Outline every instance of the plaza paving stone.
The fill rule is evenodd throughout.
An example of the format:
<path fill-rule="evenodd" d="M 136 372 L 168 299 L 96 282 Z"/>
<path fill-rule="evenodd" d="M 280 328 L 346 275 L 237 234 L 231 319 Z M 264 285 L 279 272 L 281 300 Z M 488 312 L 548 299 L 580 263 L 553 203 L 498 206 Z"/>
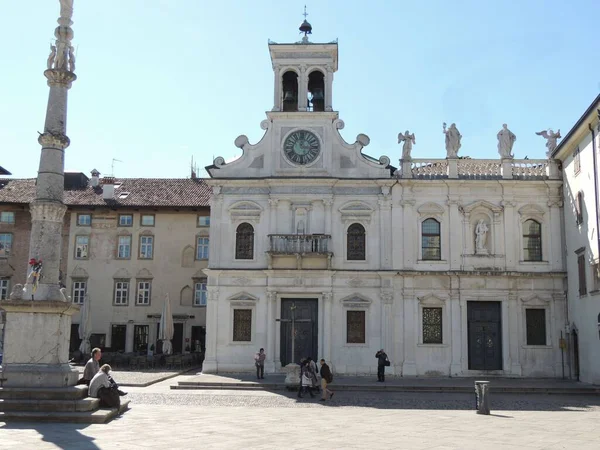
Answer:
<path fill-rule="evenodd" d="M 190 449 L 304 449 L 311 447 L 334 449 L 498 449 L 599 449 L 600 396 L 527 395 L 500 394 L 492 396 L 492 416 L 483 416 L 475 414 L 473 395 L 437 393 L 338 392 L 331 402 L 322 403 L 316 398 L 297 399 L 293 393 L 261 391 L 170 391 L 170 384 L 190 376 L 180 376 L 146 387 L 133 387 L 128 390 L 132 405 L 130 411 L 106 425 L 0 423 L 0 449 L 140 449 L 147 448 Z"/>

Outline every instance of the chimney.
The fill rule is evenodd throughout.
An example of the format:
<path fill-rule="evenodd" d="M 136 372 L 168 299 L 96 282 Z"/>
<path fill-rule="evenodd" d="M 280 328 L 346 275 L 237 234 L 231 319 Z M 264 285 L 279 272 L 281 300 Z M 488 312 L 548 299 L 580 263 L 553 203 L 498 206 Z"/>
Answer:
<path fill-rule="evenodd" d="M 91 178 L 89 183 L 92 188 L 96 188 L 99 184 L 99 180 L 100 172 L 95 169 L 94 168 L 91 172 Z"/>
<path fill-rule="evenodd" d="M 113 177 L 105 177 L 102 179 L 103 191 L 103 199 L 106 200 L 111 200 L 114 198 L 115 182 L 115 178 Z"/>

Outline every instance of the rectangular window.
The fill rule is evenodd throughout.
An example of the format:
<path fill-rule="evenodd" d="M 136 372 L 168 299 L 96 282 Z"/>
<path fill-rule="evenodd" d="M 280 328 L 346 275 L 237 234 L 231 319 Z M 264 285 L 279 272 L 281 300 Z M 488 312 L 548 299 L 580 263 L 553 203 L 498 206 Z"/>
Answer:
<path fill-rule="evenodd" d="M 13 240 L 12 242 L 13 237 L 11 233 L 0 233 L 0 257 L 9 257 L 11 253 L 12 245 Z"/>
<path fill-rule="evenodd" d="M 583 192 L 578 192 L 576 198 L 575 206 L 576 212 L 576 224 L 578 225 L 583 223 Z"/>
<path fill-rule="evenodd" d="M 234 309 L 233 326 L 233 341 L 251 342 L 252 314 L 252 310 L 248 309 Z"/>
<path fill-rule="evenodd" d="M 117 259 L 129 259 L 131 256 L 131 236 L 118 236 L 118 246 Z"/>
<path fill-rule="evenodd" d="M 149 325 L 134 325 L 134 346 L 133 350 L 136 352 L 147 352 L 149 329 Z"/>
<path fill-rule="evenodd" d="M 195 283 L 194 296 L 194 306 L 206 306 L 207 302 L 207 281 L 204 277 L 204 279 L 200 279 Z"/>
<path fill-rule="evenodd" d="M 7 278 L 4 278 L 0 279 L 0 300 L 4 300 L 8 299 L 9 295 L 9 279 Z"/>
<path fill-rule="evenodd" d="M 366 311 L 347 311 L 347 343 L 354 344 L 361 344 L 366 343 Z"/>
<path fill-rule="evenodd" d="M 197 219 L 197 226 L 200 227 L 209 227 L 210 225 L 210 216 L 198 216 Z"/>
<path fill-rule="evenodd" d="M 114 303 L 116 305 L 128 305 L 129 280 L 115 280 Z"/>
<path fill-rule="evenodd" d="M 75 259 L 88 259 L 89 241 L 89 236 L 76 236 L 75 251 Z"/>
<path fill-rule="evenodd" d="M 577 258 L 578 269 L 579 283 L 579 295 L 582 296 L 587 294 L 586 275 L 586 269 L 585 254 L 580 254 Z"/>
<path fill-rule="evenodd" d="M 133 225 L 133 215 L 131 214 L 120 214 L 119 217 L 119 226 L 122 227 L 129 227 Z"/>
<path fill-rule="evenodd" d="M 86 281 L 73 281 L 72 292 L 72 302 L 76 304 L 83 304 L 86 293 L 87 285 Z"/>
<path fill-rule="evenodd" d="M 138 284 L 136 304 L 139 305 L 149 305 L 151 296 L 151 280 L 138 280 Z"/>
<path fill-rule="evenodd" d="M 581 169 L 580 156 L 580 151 L 579 147 L 577 147 L 574 152 L 573 156 L 574 166 L 574 173 L 575 175 L 579 174 Z"/>
<path fill-rule="evenodd" d="M 141 225 L 144 226 L 154 226 L 155 224 L 155 216 L 153 215 L 141 215 Z"/>
<path fill-rule="evenodd" d="M 140 248 L 139 259 L 153 259 L 153 236 L 140 236 Z"/>
<path fill-rule="evenodd" d="M 196 259 L 199 260 L 208 259 L 209 255 L 209 238 L 205 237 L 198 237 L 197 240 L 197 248 Z"/>
<path fill-rule="evenodd" d="M 423 316 L 422 318 L 423 322 L 423 344 L 443 344 L 442 323 L 442 307 L 429 307 L 427 308 L 423 308 L 422 312 Z"/>
<path fill-rule="evenodd" d="M 526 309 L 526 329 L 527 337 L 526 335 L 527 345 L 538 345 L 543 346 L 547 345 L 546 340 L 546 309 Z"/>
<path fill-rule="evenodd" d="M 0 223 L 10 224 L 14 224 L 15 222 L 15 213 L 13 212 L 2 211 L 1 213 L 0 211 Z"/>
<path fill-rule="evenodd" d="M 599 291 L 600 289 L 600 264 L 598 263 L 597 263 L 592 265 L 592 270 L 593 290 L 595 291 Z"/>
<path fill-rule="evenodd" d="M 91 226 L 91 214 L 78 214 L 77 217 L 77 225 L 80 226 Z"/>

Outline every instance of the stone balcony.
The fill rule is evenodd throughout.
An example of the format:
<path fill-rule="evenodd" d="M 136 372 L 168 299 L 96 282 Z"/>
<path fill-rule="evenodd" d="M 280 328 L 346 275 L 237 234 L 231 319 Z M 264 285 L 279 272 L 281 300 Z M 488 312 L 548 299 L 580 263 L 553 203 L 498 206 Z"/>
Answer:
<path fill-rule="evenodd" d="M 485 180 L 495 179 L 516 180 L 546 180 L 551 179 L 560 180 L 562 176 L 558 165 L 558 161 L 546 159 L 526 159 L 522 160 L 510 159 L 465 159 L 413 159 L 408 161 L 400 160 L 401 169 L 396 172 L 396 177 L 404 179 L 462 179 Z"/>
<path fill-rule="evenodd" d="M 331 236 L 323 234 L 269 234 L 270 245 L 270 249 L 267 253 L 269 269 L 331 269 L 331 258 L 333 254 L 329 249 L 330 247 Z"/>

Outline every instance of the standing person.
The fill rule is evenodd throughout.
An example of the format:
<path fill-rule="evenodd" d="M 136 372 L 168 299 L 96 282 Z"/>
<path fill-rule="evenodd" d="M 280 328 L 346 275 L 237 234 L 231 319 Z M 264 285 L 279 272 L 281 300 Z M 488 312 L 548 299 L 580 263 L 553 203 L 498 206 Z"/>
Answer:
<path fill-rule="evenodd" d="M 318 379 L 318 368 L 316 364 L 312 359 L 311 357 L 307 357 L 307 362 L 310 366 L 310 373 L 311 375 L 312 385 L 311 389 L 315 391 L 319 392 L 320 386 Z"/>
<path fill-rule="evenodd" d="M 375 356 L 378 360 L 378 367 L 377 374 L 379 383 L 380 382 L 384 382 L 385 380 L 385 367 L 388 360 L 388 356 L 387 355 L 384 351 L 384 349 L 382 349 L 377 352 Z"/>
<path fill-rule="evenodd" d="M 89 386 L 91 379 L 97 374 L 100 369 L 99 361 L 102 355 L 100 348 L 94 348 L 91 352 L 91 358 L 87 362 L 85 366 L 83 375 L 81 379 L 77 383 L 77 385 L 85 385 Z"/>
<path fill-rule="evenodd" d="M 298 394 L 298 398 L 303 398 L 303 394 L 308 391 L 311 397 L 312 398 L 316 397 L 312 391 L 313 381 L 313 377 L 311 373 L 313 374 L 309 360 L 303 359 L 301 362 L 301 367 L 300 386 Z"/>
<path fill-rule="evenodd" d="M 330 384 L 333 380 L 333 376 L 331 371 L 328 365 L 326 364 L 324 359 L 320 359 L 321 371 L 320 369 L 321 377 L 321 382 L 322 396 L 321 401 L 326 401 L 328 395 L 330 400 L 333 398 L 334 393 L 327 388 L 328 384 Z"/>
<path fill-rule="evenodd" d="M 264 364 L 266 357 L 266 355 L 264 351 L 264 348 L 260 348 L 259 352 L 255 354 L 254 358 L 256 367 L 257 379 L 264 379 Z"/>
<path fill-rule="evenodd" d="M 100 399 L 100 407 L 117 408 L 120 406 L 120 396 L 119 391 L 111 377 L 109 375 L 111 368 L 109 364 L 104 364 L 92 379 L 89 386 L 89 396 Z"/>

